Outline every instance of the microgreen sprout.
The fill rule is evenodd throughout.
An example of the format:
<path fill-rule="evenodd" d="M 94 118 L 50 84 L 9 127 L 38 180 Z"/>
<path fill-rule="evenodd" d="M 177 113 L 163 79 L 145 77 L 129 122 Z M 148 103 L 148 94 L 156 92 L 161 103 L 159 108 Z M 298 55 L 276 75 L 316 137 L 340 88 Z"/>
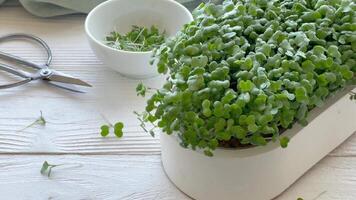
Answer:
<path fill-rule="evenodd" d="M 144 97 L 146 93 L 147 89 L 147 88 L 142 82 L 138 84 L 136 88 L 137 96 L 141 96 Z"/>
<path fill-rule="evenodd" d="M 40 112 L 40 116 L 33 122 L 22 129 L 18 131 L 23 131 L 27 129 L 36 125 L 45 126 L 47 122 L 43 116 L 43 114 L 41 110 Z"/>
<path fill-rule="evenodd" d="M 284 136 L 285 137 L 281 137 L 280 140 L 280 144 L 282 148 L 286 148 L 287 147 L 290 140 L 289 138 Z"/>
<path fill-rule="evenodd" d="M 106 37 L 106 43 L 107 45 L 116 49 L 130 51 L 149 51 L 154 49 L 158 47 L 165 41 L 165 34 L 164 32 L 160 33 L 159 29 L 155 26 L 153 26 L 150 28 L 141 27 L 137 26 L 132 26 L 132 30 L 126 34 L 125 35 L 121 35 L 120 33 L 114 31 L 110 33 L 110 35 Z"/>
<path fill-rule="evenodd" d="M 146 93 L 149 91 L 153 90 L 157 90 L 157 89 L 145 86 L 141 81 L 137 86 L 136 89 L 137 96 L 140 96 L 145 97 Z"/>
<path fill-rule="evenodd" d="M 114 133 L 116 137 L 121 138 L 123 136 L 123 132 L 124 124 L 121 122 L 117 122 L 113 125 L 103 114 L 102 116 L 103 118 L 106 122 L 106 124 L 102 125 L 100 128 L 100 133 L 102 137 L 107 137 L 110 133 L 110 132 L 113 128 Z"/>
<path fill-rule="evenodd" d="M 42 165 L 40 172 L 41 174 L 49 177 L 51 176 L 52 169 L 59 166 L 63 166 L 61 165 L 56 165 L 50 164 L 46 161 L 44 161 L 44 163 Z"/>

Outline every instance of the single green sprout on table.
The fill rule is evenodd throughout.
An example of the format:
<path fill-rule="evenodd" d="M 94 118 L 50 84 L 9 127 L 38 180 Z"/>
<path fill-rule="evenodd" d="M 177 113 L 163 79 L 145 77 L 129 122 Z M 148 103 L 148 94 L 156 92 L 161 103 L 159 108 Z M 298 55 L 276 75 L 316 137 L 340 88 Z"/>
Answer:
<path fill-rule="evenodd" d="M 45 176 L 50 177 L 51 177 L 53 167 L 54 168 L 64 166 L 74 166 L 72 167 L 76 166 L 80 167 L 82 165 L 80 164 L 73 164 L 67 163 L 55 164 L 57 165 L 48 163 L 48 161 L 44 161 L 40 170 L 40 173 Z"/>
<path fill-rule="evenodd" d="M 62 165 L 54 165 L 50 164 L 46 161 L 44 161 L 44 164 L 43 162 L 42 167 L 40 171 L 42 175 L 44 175 L 50 177 L 53 167 L 54 168 Z"/>
<path fill-rule="evenodd" d="M 164 32 L 160 32 L 158 28 L 155 26 L 148 28 L 136 26 L 132 26 L 132 30 L 124 35 L 121 34 L 115 31 L 111 32 L 106 38 L 106 44 L 111 47 L 117 49 L 121 50 L 138 52 L 139 51 L 150 51 L 158 47 L 165 42 L 165 37 Z"/>
<path fill-rule="evenodd" d="M 115 136 L 119 138 L 121 138 L 123 136 L 123 132 L 122 130 L 124 126 L 125 125 L 121 122 L 118 122 L 114 125 L 111 124 L 107 125 L 102 125 L 101 128 L 101 135 L 104 137 L 108 136 L 110 133 L 110 129 L 113 129 L 114 131 Z"/>
<path fill-rule="evenodd" d="M 121 138 L 123 136 L 123 132 L 124 124 L 122 122 L 118 122 L 114 124 L 110 123 L 106 118 L 106 117 L 103 116 L 103 117 L 107 123 L 108 124 L 105 124 L 100 127 L 101 131 L 100 133 L 102 137 L 107 137 L 110 133 L 111 129 L 113 129 L 116 137 Z"/>
<path fill-rule="evenodd" d="M 40 111 L 40 116 L 33 122 L 22 129 L 19 131 L 23 131 L 31 127 L 36 125 L 45 126 L 47 122 L 44 117 L 42 111 Z"/>

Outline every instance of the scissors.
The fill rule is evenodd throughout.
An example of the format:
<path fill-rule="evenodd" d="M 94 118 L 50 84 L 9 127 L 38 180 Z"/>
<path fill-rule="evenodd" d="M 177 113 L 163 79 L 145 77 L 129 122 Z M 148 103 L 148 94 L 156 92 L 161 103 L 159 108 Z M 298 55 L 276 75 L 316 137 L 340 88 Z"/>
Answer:
<path fill-rule="evenodd" d="M 52 53 L 50 48 L 47 43 L 38 37 L 32 35 L 26 34 L 11 34 L 1 37 L 0 38 L 0 42 L 14 40 L 30 40 L 35 42 L 45 49 L 47 56 L 47 61 L 43 64 L 39 64 L 29 61 L 17 56 L 13 55 L 0 51 L 0 58 L 14 63 L 20 64 L 21 66 L 28 67 L 35 69 L 36 71 L 32 73 L 18 69 L 10 65 L 4 63 L 0 63 L 0 70 L 4 71 L 17 76 L 23 78 L 23 80 L 13 83 L 4 85 L 0 85 L 0 89 L 5 89 L 19 86 L 37 80 L 43 80 L 48 83 L 57 87 L 71 91 L 76 92 L 83 92 L 79 90 L 73 85 L 77 85 L 87 87 L 91 87 L 91 85 L 81 80 L 70 75 L 65 74 L 49 68 L 52 61 Z"/>

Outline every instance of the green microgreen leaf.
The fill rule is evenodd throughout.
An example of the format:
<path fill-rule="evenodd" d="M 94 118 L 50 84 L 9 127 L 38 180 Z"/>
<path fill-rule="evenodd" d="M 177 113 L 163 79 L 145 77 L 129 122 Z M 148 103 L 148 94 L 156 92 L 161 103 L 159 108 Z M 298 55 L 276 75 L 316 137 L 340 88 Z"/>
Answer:
<path fill-rule="evenodd" d="M 280 144 L 282 148 L 286 148 L 287 147 L 290 140 L 288 137 L 281 137 L 280 140 Z"/>
<path fill-rule="evenodd" d="M 267 143 L 266 139 L 262 136 L 259 134 L 253 134 L 253 136 L 251 138 L 251 143 L 255 145 L 262 146 L 266 145 Z"/>
<path fill-rule="evenodd" d="M 146 93 L 147 89 L 142 82 L 138 84 L 136 88 L 137 96 L 141 96 L 144 97 Z"/>
<path fill-rule="evenodd" d="M 204 154 L 207 156 L 212 157 L 213 155 L 213 153 L 209 150 L 204 150 Z"/>
<path fill-rule="evenodd" d="M 45 174 L 48 169 L 49 165 L 50 164 L 46 161 L 45 161 L 42 166 L 41 171 L 40 169 L 41 174 Z"/>
<path fill-rule="evenodd" d="M 54 165 L 50 164 L 46 161 L 43 162 L 45 163 L 43 163 L 41 168 L 40 171 L 41 174 L 46 176 L 49 177 L 51 176 L 52 169 L 56 167 L 61 166 L 62 165 Z"/>
<path fill-rule="evenodd" d="M 123 135 L 123 131 L 122 129 L 124 128 L 124 124 L 121 122 L 117 122 L 114 126 L 114 132 L 116 136 L 116 137 L 121 138 Z"/>
<path fill-rule="evenodd" d="M 110 131 L 110 126 L 106 125 L 102 125 L 101 128 L 101 134 L 100 132 L 101 136 L 105 137 L 109 135 Z"/>

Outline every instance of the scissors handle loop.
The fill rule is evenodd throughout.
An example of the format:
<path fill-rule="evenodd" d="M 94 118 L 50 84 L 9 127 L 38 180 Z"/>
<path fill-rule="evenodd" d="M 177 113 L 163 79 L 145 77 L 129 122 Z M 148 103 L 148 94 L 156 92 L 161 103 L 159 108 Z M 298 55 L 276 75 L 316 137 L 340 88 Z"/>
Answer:
<path fill-rule="evenodd" d="M 0 85 L 0 89 L 5 89 L 14 87 L 22 85 L 27 83 L 33 80 L 37 79 L 38 78 L 29 73 L 21 70 L 14 69 L 10 66 L 5 64 L 0 64 L 0 70 L 2 70 L 7 72 L 18 76 L 23 78 L 24 80 L 19 81 L 15 83 L 8 84 L 2 85 Z"/>
<path fill-rule="evenodd" d="M 47 54 L 47 58 L 46 63 L 42 66 L 38 64 L 28 61 L 17 56 L 13 55 L 0 51 L 0 58 L 27 66 L 37 69 L 42 70 L 48 69 L 49 65 L 51 64 L 52 58 L 52 54 L 49 46 L 41 39 L 35 36 L 27 34 L 23 34 L 19 33 L 20 34 L 11 34 L 1 37 L 0 38 L 0 43 L 2 42 L 16 40 L 24 40 L 22 39 L 34 41 L 42 46 L 45 50 Z M 0 63 L 0 70 L 6 71 L 7 72 L 18 76 L 23 78 L 23 80 L 17 82 L 4 85 L 0 85 L 0 89 L 5 89 L 14 87 L 22 85 L 27 83 L 33 80 L 39 79 L 41 76 L 40 74 L 33 74 L 17 69 L 12 68 L 11 66 L 6 64 Z"/>
<path fill-rule="evenodd" d="M 32 81 L 32 79 L 30 78 L 26 78 L 28 79 L 25 79 L 21 81 L 14 83 L 4 85 L 0 85 L 0 89 L 6 89 L 16 87 L 22 85 L 23 85 Z"/>
<path fill-rule="evenodd" d="M 47 54 L 47 58 L 46 62 L 44 66 L 28 61 L 17 56 L 13 55 L 0 51 L 0 58 L 2 58 L 10 61 L 14 61 L 20 64 L 28 66 L 37 69 L 48 68 L 52 61 L 52 53 L 50 48 L 45 41 L 38 37 L 33 35 L 20 33 L 16 33 L 18 34 L 11 34 L 0 37 L 0 43 L 4 41 L 19 40 L 30 40 L 34 41 L 42 46 L 45 50 Z"/>

